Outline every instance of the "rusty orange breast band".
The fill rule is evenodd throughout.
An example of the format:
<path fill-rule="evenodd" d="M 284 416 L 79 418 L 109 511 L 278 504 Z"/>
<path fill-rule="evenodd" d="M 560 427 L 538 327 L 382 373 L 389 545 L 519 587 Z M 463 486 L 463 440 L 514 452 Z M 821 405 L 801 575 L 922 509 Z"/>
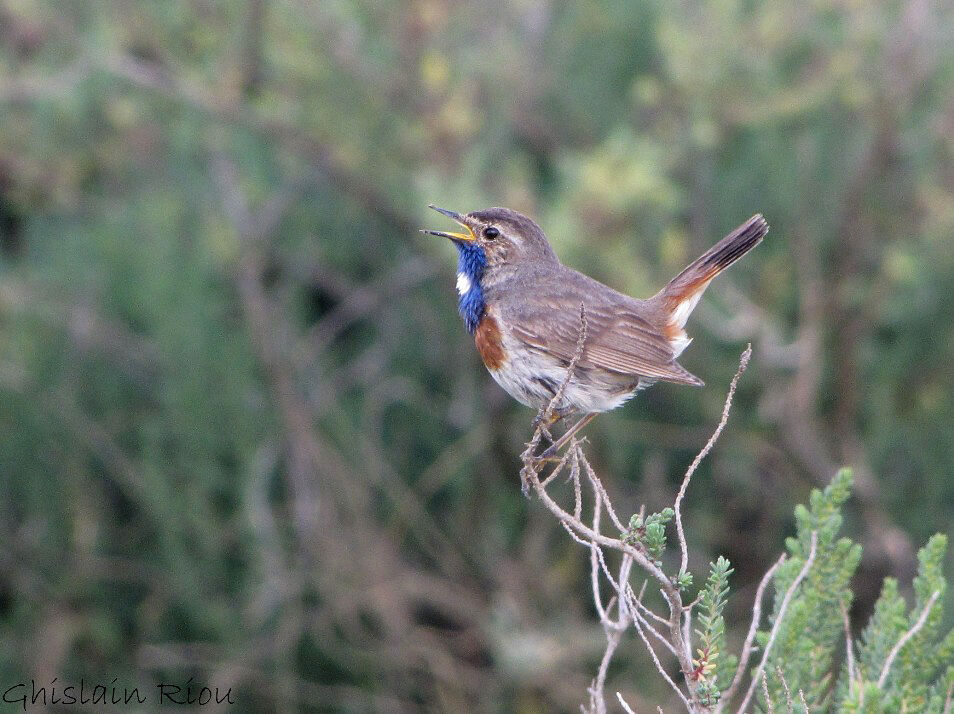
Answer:
<path fill-rule="evenodd" d="M 500 329 L 495 318 L 487 312 L 481 319 L 475 332 L 475 341 L 477 349 L 486 367 L 491 370 L 495 371 L 501 368 L 506 362 L 506 354 L 503 347 Z"/>

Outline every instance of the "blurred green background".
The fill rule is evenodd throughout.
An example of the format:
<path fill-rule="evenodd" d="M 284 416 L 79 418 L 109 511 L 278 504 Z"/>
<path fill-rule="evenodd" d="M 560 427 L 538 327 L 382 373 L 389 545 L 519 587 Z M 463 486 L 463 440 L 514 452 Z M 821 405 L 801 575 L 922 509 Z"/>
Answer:
<path fill-rule="evenodd" d="M 717 421 L 726 387 L 747 341 L 755 348 L 728 429 L 692 484 L 685 515 L 694 569 L 722 552 L 736 567 L 729 637 L 738 642 L 756 582 L 792 532 L 792 507 L 844 463 L 857 471 L 847 531 L 865 547 L 852 622 L 860 627 L 886 574 L 911 578 L 916 547 L 954 521 L 954 6 L 946 0 L 769 2 L 344 0 L 0 0 L 0 683 L 107 681 L 151 691 L 159 681 L 232 687 L 236 711 L 577 711 L 603 650 L 589 592 L 587 556 L 539 505 L 520 496 L 517 459 L 533 416 L 491 382 L 456 314 L 454 250 L 417 228 L 447 228 L 427 202 L 465 211 L 505 204 L 537 218 L 565 262 L 635 296 L 648 297 L 709 244 L 757 211 L 773 225 L 766 242 L 712 286 L 688 325 L 695 340 L 681 362 L 708 383 L 701 390 L 660 384 L 587 428 L 591 456 L 622 513 L 670 505 L 682 473 Z M 668 697 L 637 639 L 622 645 L 608 684 L 641 710 Z"/>

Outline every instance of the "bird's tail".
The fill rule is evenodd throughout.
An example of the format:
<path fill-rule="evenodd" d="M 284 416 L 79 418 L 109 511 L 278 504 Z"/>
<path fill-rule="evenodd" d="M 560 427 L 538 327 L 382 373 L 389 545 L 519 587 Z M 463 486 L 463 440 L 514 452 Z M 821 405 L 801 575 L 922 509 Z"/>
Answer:
<path fill-rule="evenodd" d="M 682 333 L 682 329 L 705 289 L 713 278 L 756 246 L 767 234 L 769 226 L 761 214 L 757 214 L 721 240 L 677 275 L 653 299 L 661 302 L 663 307 L 670 314 L 670 327 L 676 338 L 676 333 Z"/>

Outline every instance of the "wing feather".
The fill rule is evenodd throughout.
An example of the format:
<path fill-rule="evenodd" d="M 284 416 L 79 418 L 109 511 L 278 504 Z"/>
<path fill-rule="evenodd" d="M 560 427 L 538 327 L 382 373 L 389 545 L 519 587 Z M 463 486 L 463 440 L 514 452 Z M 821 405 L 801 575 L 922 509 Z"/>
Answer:
<path fill-rule="evenodd" d="M 513 335 L 530 346 L 568 362 L 576 352 L 580 326 L 580 302 L 584 302 L 587 319 L 587 336 L 584 352 L 579 363 L 581 368 L 598 368 L 622 374 L 700 386 L 701 381 L 676 362 L 672 345 L 662 329 L 652 320 L 653 306 L 626 296 L 567 268 L 564 281 L 557 287 L 548 279 L 545 291 L 540 284 L 525 292 L 526 298 L 507 312 L 507 322 Z"/>

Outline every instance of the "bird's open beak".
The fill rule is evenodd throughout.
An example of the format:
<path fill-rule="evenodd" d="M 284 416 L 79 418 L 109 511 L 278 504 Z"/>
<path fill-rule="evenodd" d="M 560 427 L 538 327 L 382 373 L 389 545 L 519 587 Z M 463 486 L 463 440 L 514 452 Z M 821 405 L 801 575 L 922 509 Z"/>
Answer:
<path fill-rule="evenodd" d="M 450 218 L 466 229 L 467 233 L 454 233 L 430 230 L 421 230 L 422 233 L 444 237 L 456 241 L 471 242 L 476 241 L 476 237 L 471 229 L 467 224 L 459 213 L 429 204 L 430 208 Z"/>

